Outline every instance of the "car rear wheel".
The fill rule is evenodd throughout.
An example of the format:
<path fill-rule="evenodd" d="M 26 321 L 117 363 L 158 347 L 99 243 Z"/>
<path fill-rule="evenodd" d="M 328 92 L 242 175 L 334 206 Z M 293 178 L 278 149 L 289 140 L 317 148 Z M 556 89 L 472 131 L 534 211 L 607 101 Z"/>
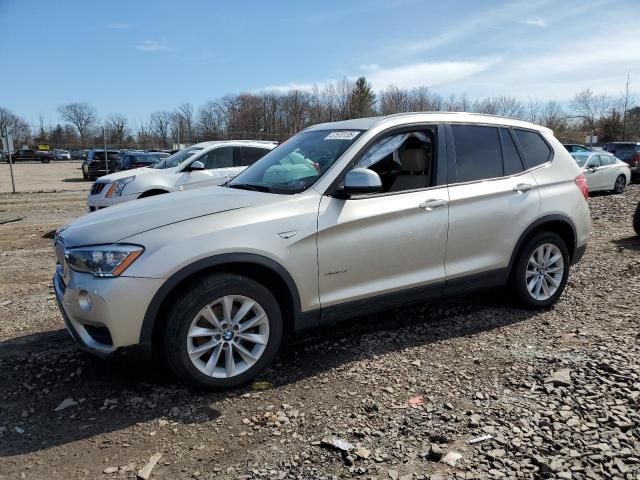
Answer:
<path fill-rule="evenodd" d="M 191 284 L 175 303 L 170 311 L 163 339 L 165 356 L 169 365 L 177 376 L 199 388 L 208 389 L 230 388 L 246 383 L 254 378 L 271 363 L 279 347 L 282 335 L 282 320 L 280 308 L 276 300 L 268 289 L 249 278 L 233 274 L 213 274 Z"/>
<path fill-rule="evenodd" d="M 624 175 L 619 175 L 616 180 L 614 185 L 613 192 L 617 194 L 621 194 L 624 192 L 626 185 L 626 179 Z"/>
<path fill-rule="evenodd" d="M 556 302 L 565 288 L 568 277 L 570 265 L 570 258 L 565 242 L 556 234 L 549 232 L 540 232 L 527 241 L 520 251 L 515 263 L 513 278 L 515 292 L 521 304 L 528 308 L 543 308 L 551 305 Z"/>
<path fill-rule="evenodd" d="M 639 203 L 634 214 L 633 219 L 633 228 L 637 235 L 640 235 L 640 203 Z"/>

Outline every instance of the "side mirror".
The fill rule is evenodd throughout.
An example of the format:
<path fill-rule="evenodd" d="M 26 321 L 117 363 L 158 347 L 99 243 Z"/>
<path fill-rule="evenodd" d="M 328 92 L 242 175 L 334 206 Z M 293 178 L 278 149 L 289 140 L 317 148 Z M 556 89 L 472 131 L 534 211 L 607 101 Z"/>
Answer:
<path fill-rule="evenodd" d="M 204 164 L 201 162 L 196 160 L 190 164 L 189 169 L 191 171 L 200 170 L 204 170 L 205 168 Z"/>
<path fill-rule="evenodd" d="M 372 170 L 365 168 L 354 168 L 346 174 L 341 192 L 348 196 L 356 194 L 367 194 L 382 192 L 382 183 L 379 175 Z"/>

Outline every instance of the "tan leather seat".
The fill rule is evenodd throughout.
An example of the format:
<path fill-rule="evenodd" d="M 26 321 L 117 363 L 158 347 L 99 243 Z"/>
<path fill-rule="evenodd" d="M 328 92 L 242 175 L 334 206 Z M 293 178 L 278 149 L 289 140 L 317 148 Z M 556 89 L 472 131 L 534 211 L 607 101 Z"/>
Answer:
<path fill-rule="evenodd" d="M 428 186 L 430 162 L 428 152 L 423 148 L 410 148 L 403 151 L 400 157 L 401 164 L 403 173 L 397 176 L 394 180 L 389 191 L 399 191 L 425 188 Z"/>

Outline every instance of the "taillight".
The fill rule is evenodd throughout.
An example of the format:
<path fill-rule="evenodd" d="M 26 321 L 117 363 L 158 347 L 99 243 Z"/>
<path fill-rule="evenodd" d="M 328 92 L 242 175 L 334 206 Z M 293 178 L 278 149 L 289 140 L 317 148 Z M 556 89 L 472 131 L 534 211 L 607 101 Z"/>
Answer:
<path fill-rule="evenodd" d="M 585 200 L 587 200 L 589 196 L 589 191 L 586 178 L 583 174 L 581 174 L 576 177 L 575 177 L 574 181 L 576 185 L 584 196 Z"/>
<path fill-rule="evenodd" d="M 640 166 L 640 152 L 637 152 L 633 158 L 630 163 L 631 166 Z"/>

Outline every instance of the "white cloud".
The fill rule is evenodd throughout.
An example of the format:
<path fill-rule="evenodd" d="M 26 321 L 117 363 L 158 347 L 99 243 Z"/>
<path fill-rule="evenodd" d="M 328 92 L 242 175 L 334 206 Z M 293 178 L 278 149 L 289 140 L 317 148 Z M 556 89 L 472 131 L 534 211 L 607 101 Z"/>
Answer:
<path fill-rule="evenodd" d="M 548 26 L 547 22 L 542 19 L 543 18 L 537 17 L 535 18 L 527 19 L 519 21 L 518 23 L 537 27 L 542 28 L 547 28 Z"/>
<path fill-rule="evenodd" d="M 363 74 L 376 90 L 381 90 L 391 85 L 401 88 L 411 88 L 421 86 L 433 87 L 464 78 L 480 73 L 500 61 L 500 57 L 493 57 L 462 61 L 424 62 L 406 64 L 394 67 L 385 68 L 376 64 L 362 65 L 358 67 L 359 72 L 354 72 L 345 78 L 352 80 Z M 311 83 L 292 82 L 265 86 L 254 90 L 255 92 L 264 91 L 270 91 L 285 92 L 293 90 L 311 91 L 315 86 L 321 88 L 336 81 L 329 79 Z"/>
<path fill-rule="evenodd" d="M 111 22 L 106 24 L 106 27 L 112 29 L 116 29 L 121 30 L 130 29 L 136 26 L 136 24 L 134 23 L 120 22 Z"/>
<path fill-rule="evenodd" d="M 401 88 L 411 88 L 419 86 L 434 87 L 472 76 L 484 71 L 501 60 L 497 57 L 460 61 L 426 62 L 412 63 L 390 68 L 381 68 L 367 72 L 367 78 L 376 90 L 380 90 L 392 85 Z"/>
<path fill-rule="evenodd" d="M 328 81 L 319 82 L 311 83 L 300 83 L 292 82 L 284 84 L 278 84 L 270 85 L 253 90 L 253 92 L 272 91 L 283 93 L 293 90 L 311 91 L 316 86 L 321 88 L 325 85 L 334 82 L 330 80 Z"/>
<path fill-rule="evenodd" d="M 456 41 L 488 28 L 495 28 L 531 13 L 549 5 L 554 0 L 533 0 L 528 2 L 508 3 L 499 8 L 485 10 L 482 14 L 476 15 L 472 17 L 460 19 L 454 26 L 447 25 L 443 32 L 424 39 L 405 43 L 396 48 L 398 53 L 409 55 L 433 49 Z"/>
<path fill-rule="evenodd" d="M 524 97 L 552 99 L 561 101 L 571 99 L 577 91 L 588 88 L 615 96 L 622 90 L 628 71 L 633 79 L 640 79 L 640 37 L 638 37 L 634 19 L 627 22 L 619 24 L 615 35 L 604 35 L 597 29 L 589 36 L 574 37 L 570 41 L 552 42 L 534 52 L 509 55 L 495 68 L 474 77 L 473 83 L 455 82 L 449 85 L 449 90 L 460 93 L 466 92 L 473 96 L 504 94 Z"/>
<path fill-rule="evenodd" d="M 168 51 L 169 47 L 164 44 L 157 41 L 151 40 L 145 40 L 135 46 L 136 50 L 147 52 L 151 52 Z"/>

